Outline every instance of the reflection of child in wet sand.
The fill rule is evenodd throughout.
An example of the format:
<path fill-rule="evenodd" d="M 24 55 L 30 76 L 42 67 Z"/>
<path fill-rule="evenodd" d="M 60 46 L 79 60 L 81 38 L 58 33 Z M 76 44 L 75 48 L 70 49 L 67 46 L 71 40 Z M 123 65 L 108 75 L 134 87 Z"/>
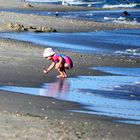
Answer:
<path fill-rule="evenodd" d="M 49 59 L 47 60 L 51 60 L 52 62 L 50 66 L 46 69 L 43 70 L 44 74 L 47 74 L 54 68 L 58 71 L 60 75 L 57 76 L 57 78 L 66 78 L 67 76 L 65 69 L 66 71 L 66 69 L 69 70 L 73 67 L 73 63 L 71 59 L 72 58 L 70 58 L 67 56 L 63 54 L 58 54 L 53 51 L 52 48 L 46 48 L 43 53 L 43 57 Z"/>
<path fill-rule="evenodd" d="M 56 99 L 56 97 L 60 99 L 60 98 L 63 99 L 67 98 L 67 97 L 69 93 L 70 87 L 70 83 L 66 80 L 64 78 L 60 79 L 56 79 L 58 80 L 52 83 L 47 84 L 49 83 L 44 83 L 42 87 L 41 87 L 39 91 L 39 95 L 47 96 L 51 97 L 55 97 Z"/>

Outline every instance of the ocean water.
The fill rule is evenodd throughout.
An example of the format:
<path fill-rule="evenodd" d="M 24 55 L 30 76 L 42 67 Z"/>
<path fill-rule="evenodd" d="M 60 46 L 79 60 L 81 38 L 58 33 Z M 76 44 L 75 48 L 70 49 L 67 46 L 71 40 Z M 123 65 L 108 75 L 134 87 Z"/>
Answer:
<path fill-rule="evenodd" d="M 124 9 L 115 9 L 111 10 L 99 10 L 81 11 L 72 11 L 62 12 L 64 11 L 58 12 L 59 17 L 63 18 L 74 19 L 80 19 L 84 20 L 100 22 L 111 23 L 125 24 L 136 25 L 140 25 L 140 10 L 136 9 L 129 9 L 126 11 L 130 14 L 128 16 L 124 16 L 123 13 L 126 10 Z M 44 16 L 56 16 L 56 12 L 45 11 L 31 10 L 25 10 L 7 9 L 0 9 L 0 12 L 13 12 L 25 14 L 43 15 Z"/>
<path fill-rule="evenodd" d="M 17 33 L 0 33 L 0 38 L 8 38 L 32 43 L 41 45 L 45 47 L 49 46 L 55 49 L 66 50 L 71 50 L 80 53 L 98 54 L 113 55 L 117 55 L 133 57 L 140 57 L 140 29 L 117 29 L 119 30 L 114 30 L 102 31 L 94 32 L 74 33 L 29 33 L 25 32 Z"/>
<path fill-rule="evenodd" d="M 75 12 L 77 11 L 69 12 L 59 12 L 59 16 L 67 18 L 79 19 L 88 20 L 96 21 L 101 22 L 112 23 L 116 23 L 123 24 L 121 23 L 135 25 L 140 25 L 140 10 L 134 10 L 130 9 L 126 11 L 129 13 L 129 16 L 124 16 L 123 13 L 125 10 L 119 9 L 118 10 L 114 9 L 115 10 L 102 10 L 98 11 L 100 10 L 87 11 L 83 11 Z"/>
<path fill-rule="evenodd" d="M 95 7 L 110 8 L 122 8 L 122 7 L 126 8 L 139 7 L 140 1 L 138 0 L 24 0 L 27 2 L 35 2 L 46 3 L 59 4 L 66 5 L 81 6 L 86 6 L 91 7 L 91 6 Z"/>
<path fill-rule="evenodd" d="M 56 5 L 54 4 L 65 5 L 80 6 L 89 7 L 100 8 L 100 10 L 96 10 L 80 11 L 58 12 L 59 17 L 68 18 L 80 19 L 85 20 L 90 20 L 102 22 L 109 22 L 121 24 L 123 23 L 127 24 L 140 25 L 140 0 L 26 0 L 26 2 L 31 2 L 47 4 L 50 3 Z M 53 12 L 47 11 L 26 10 L 4 9 L 0 9 L 0 11 L 10 11 L 15 12 L 32 14 L 45 15 L 55 16 L 57 11 Z M 127 11 L 128 13 L 127 15 L 122 12 Z"/>

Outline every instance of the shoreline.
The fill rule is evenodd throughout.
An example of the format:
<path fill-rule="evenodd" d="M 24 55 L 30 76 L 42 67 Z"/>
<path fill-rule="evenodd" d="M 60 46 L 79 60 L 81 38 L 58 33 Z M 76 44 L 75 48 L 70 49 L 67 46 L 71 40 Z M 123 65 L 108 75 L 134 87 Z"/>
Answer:
<path fill-rule="evenodd" d="M 87 32 L 103 30 L 122 29 L 139 29 L 140 27 L 140 25 L 119 24 L 111 23 L 105 23 L 90 21 L 82 20 L 70 19 L 58 17 L 52 16 L 45 16 L 29 14 L 24 14 L 9 12 L 0 12 L 1 19 L 0 24 L 0 31 L 2 32 L 13 31 L 10 27 L 9 29 L 9 24 L 17 24 L 22 25 L 29 28 L 33 27 L 34 28 L 38 28 L 42 26 L 47 27 L 54 29 L 58 32 L 70 32 L 68 33 L 77 32 Z"/>
<path fill-rule="evenodd" d="M 81 32 L 94 31 L 103 30 L 122 29 L 135 29 L 140 28 L 140 25 L 123 24 L 115 23 L 104 23 L 92 21 L 82 20 L 78 19 L 74 19 L 62 18 L 58 16 L 47 16 L 31 14 L 22 13 L 6 12 L 0 12 L 0 18 L 1 16 L 0 25 L 0 31 L 4 32 L 9 31 L 14 31 L 10 28 L 9 30 L 9 24 L 17 24 L 22 25 L 29 28 L 31 27 L 36 28 L 38 28 L 42 26 L 52 28 L 56 30 L 58 32 Z M 56 6 L 49 4 L 35 4 L 35 6 L 31 7 L 25 2 L 22 2 L 14 0 L 10 1 L 6 0 L 5 2 L 2 0 L 0 0 L 0 8 L 4 9 L 23 10 L 31 10 L 31 11 L 35 10 L 55 11 L 55 12 L 64 11 L 75 11 L 94 10 L 98 10 L 100 9 L 95 9 L 92 7 L 65 6 L 61 5 L 54 5 Z M 113 9 L 108 9 L 111 10 Z"/>
<path fill-rule="evenodd" d="M 1 71 L 1 81 L 3 81 L 3 83 L 8 83 L 9 80 L 10 82 L 9 83 L 18 84 L 23 86 L 28 84 L 28 82 L 30 86 L 35 85 L 41 85 L 41 83 L 43 83 L 53 81 L 51 77 L 52 77 L 53 75 L 54 79 L 57 74 L 54 69 L 50 75 L 49 73 L 46 80 L 46 78 L 43 74 L 42 72 L 43 68 L 50 64 L 49 63 L 49 62 L 44 59 L 43 60 L 42 54 L 44 47 L 27 42 L 11 40 L 12 39 L 0 39 L 0 43 L 1 59 L 0 61 L 2 73 Z M 88 68 L 99 66 L 106 66 L 127 67 L 139 67 L 140 62 L 140 58 L 132 58 L 125 56 L 119 56 L 101 55 L 93 54 L 95 55 L 89 54 L 83 54 L 70 51 L 54 50 L 59 53 L 63 53 L 68 55 L 73 59 L 74 63 L 74 69 L 68 72 L 69 77 L 73 77 L 81 75 L 93 76 L 97 75 L 106 75 L 109 73 L 106 73 L 98 71 L 94 71 Z M 10 66 L 12 68 L 10 72 L 9 71 Z M 19 78 L 18 77 L 14 78 L 16 74 Z M 32 77 L 36 78 L 33 81 Z M 8 74 L 10 76 L 5 76 Z M 94 61 L 89 61 L 89 60 L 93 60 Z M 2 82 L 1 83 L 3 86 Z"/>

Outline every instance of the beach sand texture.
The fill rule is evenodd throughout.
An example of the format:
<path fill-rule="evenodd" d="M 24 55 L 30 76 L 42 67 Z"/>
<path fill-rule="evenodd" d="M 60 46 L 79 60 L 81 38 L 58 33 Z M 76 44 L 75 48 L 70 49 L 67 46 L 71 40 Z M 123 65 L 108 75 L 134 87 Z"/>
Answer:
<path fill-rule="evenodd" d="M 125 124 L 112 122 L 115 118 L 69 112 L 68 110 L 80 108 L 81 104 L 62 101 L 51 98 L 21 94 L 14 93 L 0 90 L 0 140 L 80 140 L 136 140 L 140 139 L 140 126 L 138 125 Z M 43 47 L 26 42 L 12 40 L 10 39 L 0 39 L 0 85 L 25 86 L 35 87 L 42 84 L 42 83 L 55 81 L 52 77 L 56 77 L 56 72 L 52 71 L 46 78 L 41 71 L 49 63 L 42 58 Z M 19 23 L 28 26 L 42 26 L 46 25 L 55 29 L 59 32 L 93 31 L 98 30 L 122 28 L 140 28 L 139 26 L 98 23 L 95 22 L 70 19 L 63 19 L 55 17 L 42 16 L 13 13 L 11 12 L 0 12 L 0 31 L 7 31 L 6 24 L 11 23 Z M 69 77 L 74 77 L 80 75 L 96 76 L 101 75 L 106 75 L 106 73 L 90 70 L 89 67 L 98 66 L 108 66 L 131 67 L 140 67 L 140 58 L 133 58 L 117 56 L 105 56 L 84 54 L 68 51 L 56 50 L 56 51 L 68 54 L 72 57 L 75 65 L 74 69 L 68 72 Z M 16 0 L 0 0 L 0 7 L 4 8 L 25 9 L 24 4 Z M 69 10 L 69 7 L 58 6 L 59 10 Z M 45 8 L 40 5 L 34 5 L 39 7 L 40 10 Z M 55 10 L 53 6 L 46 7 Z M 83 8 L 79 8 L 80 11 Z"/>
<path fill-rule="evenodd" d="M 52 28 L 59 32 L 74 32 L 93 31 L 102 30 L 113 29 L 132 28 L 140 28 L 140 25 L 122 24 L 117 24 L 103 23 L 91 21 L 79 20 L 64 18 L 57 17 L 53 16 L 54 17 L 48 16 L 44 16 L 29 14 L 23 14 L 11 12 L 1 12 L 0 15 L 1 18 L 0 23 L 0 30 L 3 31 L 9 31 L 8 25 L 11 24 L 9 23 L 24 25 L 22 26 L 28 27 L 32 26 L 37 28 L 41 26 L 47 26 Z M 1 0 L 0 3 L 1 1 L 0 7 L 3 9 L 7 8 L 5 9 L 19 9 L 17 8 L 24 10 L 46 10 L 51 11 L 53 8 L 53 11 L 64 11 L 84 10 L 88 10 L 87 6 L 86 8 L 78 7 L 72 7 L 72 9 L 69 8 L 72 6 L 60 6 L 46 5 L 46 7 L 43 6 L 45 5 L 39 4 L 34 4 L 34 6 L 33 7 L 23 6 L 27 4 L 25 2 L 15 1 L 5 1 Z M 94 8 L 89 8 L 89 9 L 93 9 Z M 9 7 L 5 7 L 7 6 L 9 6 Z"/>

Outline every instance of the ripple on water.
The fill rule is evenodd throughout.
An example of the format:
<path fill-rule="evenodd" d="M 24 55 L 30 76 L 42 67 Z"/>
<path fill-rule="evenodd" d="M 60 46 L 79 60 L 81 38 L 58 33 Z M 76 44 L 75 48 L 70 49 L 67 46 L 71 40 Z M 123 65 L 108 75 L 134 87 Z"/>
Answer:
<path fill-rule="evenodd" d="M 104 31 L 93 32 L 77 33 L 30 33 L 26 32 L 18 33 L 0 33 L 0 37 L 3 38 L 7 38 L 29 42 L 45 46 L 51 46 L 49 47 L 65 50 L 71 50 L 76 52 L 93 54 L 94 53 L 98 54 L 125 55 L 135 57 L 140 57 L 140 38 L 139 40 L 140 30 L 138 29 L 120 29 L 122 30 Z"/>

